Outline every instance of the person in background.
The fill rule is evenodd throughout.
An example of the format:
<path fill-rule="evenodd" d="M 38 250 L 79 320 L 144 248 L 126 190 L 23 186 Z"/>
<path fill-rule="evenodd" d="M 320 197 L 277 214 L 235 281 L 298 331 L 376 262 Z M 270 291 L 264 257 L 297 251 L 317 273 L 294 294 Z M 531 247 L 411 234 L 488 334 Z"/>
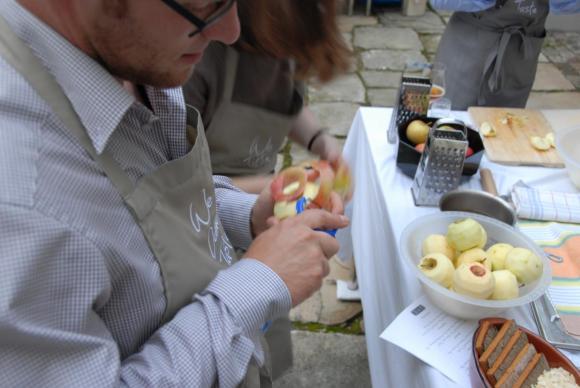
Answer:
<path fill-rule="evenodd" d="M 429 0 L 434 9 L 455 11 L 449 21 L 439 44 L 435 61 L 445 63 L 447 80 L 445 96 L 452 101 L 452 109 L 465 110 L 470 106 L 525 107 L 534 81 L 539 55 L 546 32 L 544 26 L 549 12 L 560 13 L 580 12 L 580 0 L 476 0 L 472 1 L 458 0 Z"/>
<path fill-rule="evenodd" d="M 266 386 L 270 384 L 270 359 L 263 338 L 269 322 L 280 317 L 319 288 L 328 271 L 328 260 L 338 249 L 337 240 L 317 230 L 347 226 L 338 195 L 333 196 L 333 211 L 311 210 L 279 223 L 268 223 L 274 206 L 267 190 L 257 196 L 238 191 L 226 177 L 212 177 L 208 150 L 199 114 L 185 105 L 181 85 L 187 81 L 210 41 L 235 42 L 239 34 L 236 0 L 0 0 L 0 365 L 0 384 L 4 387 L 211 387 Z M 237 261 L 231 245 L 249 247 L 243 258 Z"/>
<path fill-rule="evenodd" d="M 240 0 L 241 38 L 232 46 L 219 42 L 212 43 L 184 89 L 186 102 L 200 110 L 204 121 L 214 173 L 233 177 L 234 183 L 248 192 L 260 192 L 270 180 L 276 164 L 277 154 L 287 136 L 323 159 L 336 162 L 340 159 L 341 148 L 337 140 L 323 130 L 312 112 L 303 102 L 305 79 L 314 77 L 325 83 L 349 68 L 350 53 L 337 26 L 336 15 L 337 0 L 302 1 Z"/>

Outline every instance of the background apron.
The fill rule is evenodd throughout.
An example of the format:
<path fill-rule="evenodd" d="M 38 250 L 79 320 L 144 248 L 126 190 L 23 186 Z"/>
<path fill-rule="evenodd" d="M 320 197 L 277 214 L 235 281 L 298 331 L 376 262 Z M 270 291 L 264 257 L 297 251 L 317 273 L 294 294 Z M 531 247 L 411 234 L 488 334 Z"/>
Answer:
<path fill-rule="evenodd" d="M 201 120 L 197 111 L 190 107 L 187 112 L 188 138 L 193 145 L 190 151 L 183 157 L 167 162 L 151 173 L 144 176 L 134 185 L 129 177 L 106 150 L 101 154 L 97 154 L 85 129 L 70 102 L 58 84 L 24 43 L 13 33 L 5 21 L 0 16 L 0 55 L 24 77 L 31 86 L 63 122 L 84 148 L 106 174 L 118 191 L 140 227 L 160 267 L 167 305 L 162 322 L 168 322 L 180 308 L 191 303 L 194 294 L 202 292 L 215 277 L 218 271 L 232 264 L 236 257 L 223 229 L 216 211 L 216 203 L 208 149 Z M 266 355 L 265 365 L 260 369 L 252 358 L 243 387 L 271 386 L 271 368 L 267 345 L 262 341 Z M 197 130 L 189 124 L 197 123 Z"/>
<path fill-rule="evenodd" d="M 549 12 L 549 0 L 508 0 L 502 7 L 489 9 L 474 13 L 456 12 L 451 17 L 440 42 L 435 60 L 446 65 L 446 97 L 450 99 L 454 110 L 465 110 L 470 106 L 525 107 L 535 76 L 538 58 L 545 35 L 545 21 Z"/>
<path fill-rule="evenodd" d="M 208 142 L 213 173 L 232 176 L 254 175 L 272 173 L 275 167 L 277 154 L 290 130 L 298 114 L 286 115 L 257 107 L 232 101 L 239 60 L 239 53 L 233 47 L 226 47 L 226 70 L 223 94 L 218 108 L 214 114 L 206 132 Z M 292 354 L 291 321 L 286 317 L 278 319 L 272 323 L 264 335 L 270 347 L 272 378 L 277 378 L 293 364 Z M 293 98 L 302 101 L 302 97 L 295 91 Z"/>
<path fill-rule="evenodd" d="M 206 135 L 210 150 L 213 173 L 231 176 L 265 174 L 273 172 L 276 164 L 277 154 L 294 123 L 300 109 L 296 109 L 297 113 L 288 115 L 275 112 L 262 108 L 232 101 L 233 92 L 235 87 L 239 60 L 239 54 L 233 47 L 226 47 L 226 70 L 223 94 L 218 107 L 206 131 Z M 293 103 L 298 99 L 301 106 L 302 97 L 294 90 Z"/>

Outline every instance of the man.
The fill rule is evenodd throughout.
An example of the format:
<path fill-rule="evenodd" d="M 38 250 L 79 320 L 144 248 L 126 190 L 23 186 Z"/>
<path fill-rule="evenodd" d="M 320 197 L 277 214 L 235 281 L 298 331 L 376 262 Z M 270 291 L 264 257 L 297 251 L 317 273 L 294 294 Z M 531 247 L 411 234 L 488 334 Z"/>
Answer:
<path fill-rule="evenodd" d="M 187 80 L 211 39 L 233 44 L 239 33 L 235 1 L 103 0 L 0 0 L 0 331 L 0 385 L 12 387 L 85 386 L 258 386 L 267 376 L 268 359 L 261 342 L 268 325 L 315 291 L 328 271 L 327 259 L 339 249 L 335 239 L 313 229 L 345 227 L 348 222 L 343 216 L 322 211 L 309 211 L 267 229 L 273 203 L 267 191 L 256 197 L 237 192 L 226 178 L 215 178 L 215 194 L 203 128 L 196 113 L 186 108 L 179 86 Z M 249 246 L 245 258 L 236 263 L 231 246 Z M 342 211 L 338 201 L 334 213 Z"/>

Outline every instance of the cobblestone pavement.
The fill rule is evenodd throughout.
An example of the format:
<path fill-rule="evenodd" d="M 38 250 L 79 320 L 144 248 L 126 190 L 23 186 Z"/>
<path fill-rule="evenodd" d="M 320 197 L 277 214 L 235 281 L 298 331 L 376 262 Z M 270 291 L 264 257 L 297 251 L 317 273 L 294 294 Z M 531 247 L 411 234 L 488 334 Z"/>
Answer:
<path fill-rule="evenodd" d="M 404 17 L 398 9 L 391 9 L 370 17 L 362 16 L 341 17 L 340 26 L 344 37 L 354 51 L 354 61 L 351 72 L 324 86 L 311 84 L 308 89 L 308 104 L 317 115 L 323 126 L 330 128 L 330 133 L 344 143 L 356 111 L 361 106 L 393 106 L 402 71 L 407 61 L 432 61 L 450 13 L 427 11 L 425 15 L 418 17 Z M 362 331 L 347 325 L 338 326 L 321 324 L 351 318 L 358 310 L 351 304 L 340 303 L 332 295 L 332 281 L 326 281 L 323 289 L 308 301 L 291 312 L 291 317 L 300 329 L 293 332 L 295 368 L 274 384 L 278 387 L 370 387 L 364 337 Z M 546 108 L 580 108 L 580 33 L 548 31 L 540 57 L 536 78 L 527 106 L 533 109 Z M 299 146 L 288 143 L 279 157 L 279 167 L 297 163 L 314 157 Z M 348 332 L 360 335 L 328 334 L 327 331 L 341 331 L 339 327 L 346 327 Z M 361 324 L 361 318 L 355 316 L 354 321 Z M 345 276 L 344 272 L 338 276 L 332 272 L 331 277 Z M 314 323 L 315 332 L 307 323 Z"/>

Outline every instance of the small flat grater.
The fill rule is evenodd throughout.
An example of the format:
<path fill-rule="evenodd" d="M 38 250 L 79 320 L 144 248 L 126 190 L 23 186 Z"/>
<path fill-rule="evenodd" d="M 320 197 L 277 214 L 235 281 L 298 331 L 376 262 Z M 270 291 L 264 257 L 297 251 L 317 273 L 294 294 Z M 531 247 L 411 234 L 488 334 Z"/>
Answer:
<path fill-rule="evenodd" d="M 392 115 L 390 125 L 387 132 L 387 136 L 389 143 L 395 143 L 397 139 L 398 127 L 406 121 L 414 117 L 427 115 L 429 106 L 429 96 L 431 88 L 431 82 L 429 78 L 417 76 L 402 76 L 401 83 L 396 101 L 396 105 Z"/>
<path fill-rule="evenodd" d="M 449 127 L 439 127 L 438 125 L 445 125 L 437 122 L 432 127 L 418 166 L 411 189 L 414 201 L 416 206 L 438 206 L 441 196 L 447 192 L 456 189 L 459 185 L 462 174 L 466 151 L 468 146 L 468 142 L 464 131 L 452 129 Z"/>

